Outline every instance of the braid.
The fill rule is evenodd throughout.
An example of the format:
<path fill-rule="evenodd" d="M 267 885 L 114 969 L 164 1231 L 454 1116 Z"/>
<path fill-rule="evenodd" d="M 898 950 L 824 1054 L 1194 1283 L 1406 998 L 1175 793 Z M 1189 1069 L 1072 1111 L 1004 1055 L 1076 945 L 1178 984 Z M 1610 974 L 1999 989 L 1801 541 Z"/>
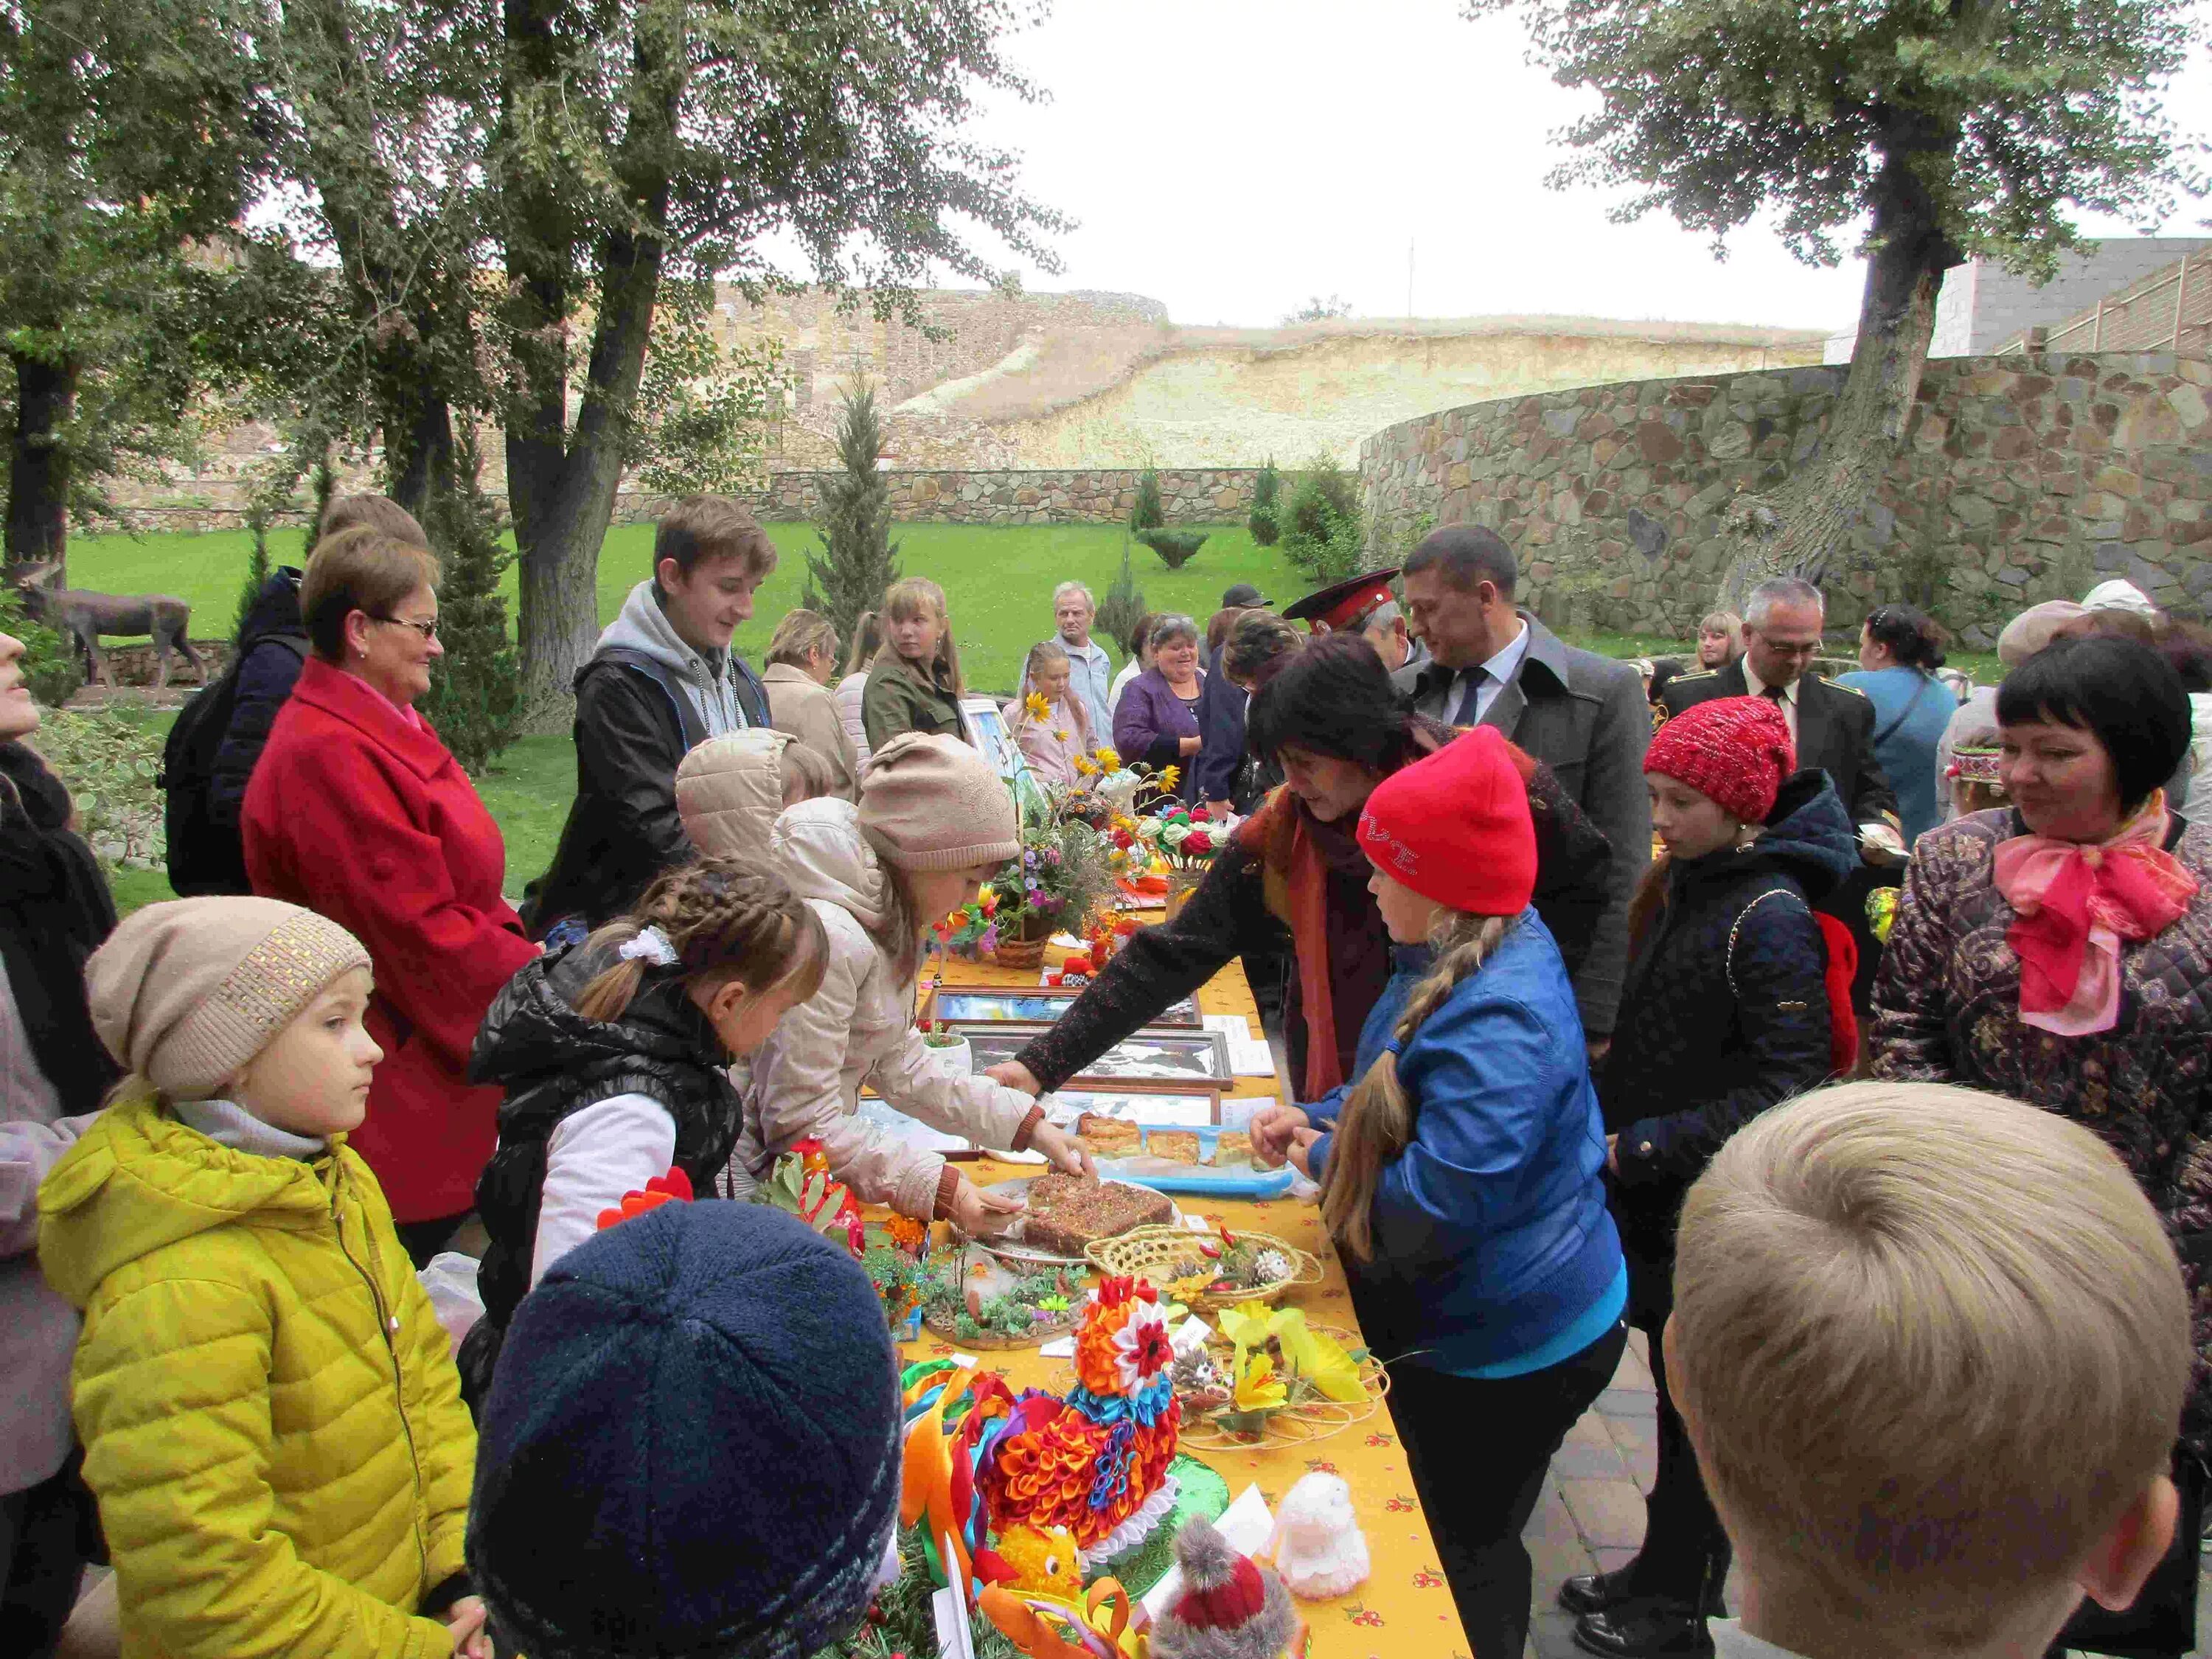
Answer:
<path fill-rule="evenodd" d="M 630 915 L 595 931 L 588 945 L 618 945 L 639 936 L 647 927 L 658 929 L 678 957 L 675 968 L 687 991 L 712 990 L 736 980 L 756 994 L 791 983 L 801 1001 L 817 989 L 829 957 L 827 939 L 818 918 L 779 875 L 726 857 L 703 860 L 666 872 L 648 888 Z M 647 965 L 641 958 L 620 959 L 592 979 L 577 1000 L 576 1012 L 587 1018 L 608 1022 L 621 1018 L 644 983 Z"/>
<path fill-rule="evenodd" d="M 1415 1121 L 1412 1103 L 1397 1074 L 1397 1054 L 1431 1015 L 1494 953 L 1513 924 L 1514 918 L 1445 910 L 1430 939 L 1437 957 L 1430 972 L 1416 985 L 1394 1030 L 1394 1048 L 1382 1054 L 1352 1090 L 1340 1117 L 1328 1159 L 1322 1204 L 1322 1219 L 1339 1245 L 1363 1261 L 1373 1257 L 1371 1210 L 1382 1167 L 1401 1155 L 1411 1140 Z"/>

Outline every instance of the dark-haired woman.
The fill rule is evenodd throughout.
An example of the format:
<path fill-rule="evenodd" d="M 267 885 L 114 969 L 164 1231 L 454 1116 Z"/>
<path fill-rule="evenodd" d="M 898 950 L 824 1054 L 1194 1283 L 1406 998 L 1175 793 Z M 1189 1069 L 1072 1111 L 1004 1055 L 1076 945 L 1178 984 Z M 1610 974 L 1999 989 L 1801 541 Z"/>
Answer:
<path fill-rule="evenodd" d="M 2212 1436 L 2212 828 L 2191 826 L 2169 810 L 2162 787 L 2190 744 L 2189 702 L 2173 668 L 2154 650 L 2130 639 L 2063 639 L 2012 671 L 1998 690 L 1999 769 L 2011 807 L 1971 814 L 1927 835 L 1916 848 L 1875 995 L 1874 1066 L 1877 1077 L 1960 1084 L 2020 1098 L 2083 1123 L 2114 1147 L 2170 1225 L 2191 1290 L 2198 1365 L 2173 1471 L 2184 1499 L 2175 1550 L 2124 1616 L 2085 1608 L 2060 1638 L 2068 1648 L 2136 1654 L 2182 1653 L 2193 1644 L 2196 1557 L 2204 1487 L 2202 1461 Z"/>
<path fill-rule="evenodd" d="M 1944 817 L 1936 769 L 1937 750 L 1958 699 L 1934 674 L 1945 662 L 1936 624 L 1922 612 L 1908 605 L 1894 605 L 1876 608 L 1863 624 L 1858 653 L 1863 672 L 1840 676 L 1838 684 L 1863 692 L 1875 705 L 1873 742 L 1876 757 L 1896 793 L 1904 838 L 1908 846 Z"/>
<path fill-rule="evenodd" d="M 1455 738 L 1453 729 L 1402 709 L 1376 649 L 1358 635 L 1329 635 L 1292 653 L 1254 696 L 1246 726 L 1251 752 L 1281 766 L 1286 783 L 1241 825 L 1173 922 L 1140 930 L 1054 1028 L 990 1075 L 1030 1093 L 1056 1087 L 1243 953 L 1267 951 L 1279 921 L 1291 929 L 1297 967 L 1286 988 L 1283 1019 L 1293 1090 L 1300 1099 L 1317 1099 L 1352 1075 L 1361 1028 L 1390 976 L 1389 944 L 1366 888 L 1370 867 L 1353 839 L 1360 810 L 1380 781 Z M 1528 789 L 1539 845 L 1535 903 L 1571 968 L 1579 964 L 1606 901 L 1607 846 L 1545 766 L 1511 749 Z"/>

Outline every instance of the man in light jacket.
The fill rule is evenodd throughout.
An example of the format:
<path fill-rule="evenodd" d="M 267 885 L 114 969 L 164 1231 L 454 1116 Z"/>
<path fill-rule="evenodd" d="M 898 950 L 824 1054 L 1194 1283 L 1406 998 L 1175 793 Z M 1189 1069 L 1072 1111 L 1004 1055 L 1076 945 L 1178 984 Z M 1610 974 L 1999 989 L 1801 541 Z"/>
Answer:
<path fill-rule="evenodd" d="M 1518 566 L 1510 547 L 1488 528 L 1462 525 L 1439 528 L 1422 541 L 1401 568 L 1406 610 L 1433 660 L 1415 679 L 1411 704 L 1416 712 L 1459 726 L 1490 726 L 1553 769 L 1559 782 L 1605 836 L 1612 853 L 1607 903 L 1575 984 L 1586 1036 L 1595 1055 L 1609 1043 L 1627 958 L 1627 907 L 1651 859 L 1650 806 L 1641 765 L 1652 728 L 1639 675 L 1631 665 L 1568 646 L 1514 602 Z"/>
<path fill-rule="evenodd" d="M 1066 581 L 1056 587 L 1053 599 L 1059 640 L 1071 663 L 1070 690 L 1082 697 L 1091 718 L 1091 729 L 1101 744 L 1109 740 L 1113 725 L 1113 706 L 1109 696 L 1115 672 L 1110 654 L 1091 637 L 1097 605 L 1089 589 L 1080 582 Z"/>

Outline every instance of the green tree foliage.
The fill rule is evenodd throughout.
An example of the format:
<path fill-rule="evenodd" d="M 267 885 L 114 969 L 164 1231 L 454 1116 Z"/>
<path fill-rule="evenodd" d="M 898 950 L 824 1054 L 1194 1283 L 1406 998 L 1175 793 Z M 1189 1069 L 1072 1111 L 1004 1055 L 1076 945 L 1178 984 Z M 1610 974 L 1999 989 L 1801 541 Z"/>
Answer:
<path fill-rule="evenodd" d="M 1132 531 L 1138 533 L 1162 527 L 1165 522 L 1161 489 L 1157 469 L 1147 466 L 1140 474 L 1133 501 L 1129 526 Z"/>
<path fill-rule="evenodd" d="M 259 179 L 271 112 L 244 51 L 248 14 L 240 0 L 54 0 L 0 7 L 0 338 L 8 381 L 0 398 L 9 453 L 5 552 L 9 562 L 65 559 L 69 514 L 104 507 L 103 478 L 189 452 L 192 434 L 186 413 L 198 390 L 218 375 L 240 335 L 230 313 L 240 283 L 258 272 L 267 239 L 234 228 Z"/>
<path fill-rule="evenodd" d="M 1358 571 L 1364 550 L 1364 526 L 1358 499 L 1358 481 L 1330 457 L 1322 455 L 1297 477 L 1282 511 L 1281 544 L 1292 564 L 1317 584 L 1341 580 Z"/>
<path fill-rule="evenodd" d="M 879 609 L 885 589 L 899 578 L 896 544 L 890 539 L 890 489 L 878 467 L 883 437 L 872 388 L 863 383 L 848 389 L 843 398 L 836 437 L 842 471 L 825 480 L 821 494 L 821 551 L 807 555 L 808 581 L 799 605 L 830 618 L 843 645 L 853 641 L 861 612 Z"/>
<path fill-rule="evenodd" d="M 1194 530 L 1162 528 L 1136 532 L 1134 538 L 1150 548 L 1157 554 L 1170 570 L 1178 570 L 1192 558 L 1209 537 L 1209 532 Z"/>
<path fill-rule="evenodd" d="M 1096 620 L 1097 627 L 1120 643 L 1126 656 L 1134 657 L 1136 626 L 1146 611 L 1145 596 L 1135 585 L 1127 539 L 1124 540 L 1120 573 L 1098 605 Z"/>
<path fill-rule="evenodd" d="M 426 526 L 441 555 L 444 573 L 440 590 L 440 638 L 445 652 L 434 666 L 431 687 L 419 706 L 465 770 L 477 775 L 520 734 L 522 713 L 520 655 L 510 637 L 506 606 L 498 586 L 514 556 L 501 546 L 498 507 L 477 489 L 479 462 L 472 430 L 464 427 L 457 450 L 457 486 L 433 499 L 431 520 Z"/>
<path fill-rule="evenodd" d="M 1945 270 L 1978 254 L 2040 276 L 2081 239 L 2074 216 L 2085 210 L 2155 222 L 2202 181 L 2159 101 L 2162 81 L 2182 64 L 2197 32 L 2185 0 L 1875 0 L 1863 6 L 1804 5 L 1791 0 L 1468 0 L 1468 14 L 1524 9 L 1537 58 L 1562 85 L 1595 91 L 1601 103 L 1565 134 L 1578 154 L 1553 172 L 1552 184 L 1628 188 L 1611 216 L 1625 222 L 1659 209 L 1717 242 L 1770 210 L 1790 251 L 1811 264 L 1833 264 L 1862 223 L 1869 267 L 1854 358 L 1823 451 L 1769 496 L 1743 495 L 1731 512 L 1739 552 L 1724 597 L 1764 569 L 1820 573 L 1860 518 L 1872 486 L 1905 434 L 1932 332 L 1935 301 Z"/>
<path fill-rule="evenodd" d="M 20 591 L 12 585 L 0 585 L 0 630 L 21 641 L 25 647 L 20 664 L 24 683 L 36 702 L 52 708 L 65 704 L 83 683 L 82 665 L 73 640 L 32 617 Z"/>
<path fill-rule="evenodd" d="M 1256 545 L 1275 546 L 1280 533 L 1279 493 L 1280 484 L 1279 470 L 1270 456 L 1255 479 L 1251 507 L 1247 526 Z"/>
<path fill-rule="evenodd" d="M 258 500 L 250 504 L 245 514 L 245 524 L 252 538 L 247 573 L 242 582 L 236 605 L 231 636 L 234 648 L 240 645 L 247 621 L 271 572 L 272 565 L 268 545 L 268 509 Z"/>

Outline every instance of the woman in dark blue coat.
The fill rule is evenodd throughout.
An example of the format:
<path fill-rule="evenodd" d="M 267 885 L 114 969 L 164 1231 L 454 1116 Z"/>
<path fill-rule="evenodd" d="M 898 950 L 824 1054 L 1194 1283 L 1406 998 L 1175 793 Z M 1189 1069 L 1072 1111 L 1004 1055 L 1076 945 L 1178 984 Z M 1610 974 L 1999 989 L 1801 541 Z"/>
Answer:
<path fill-rule="evenodd" d="M 1848 1015 L 1847 977 L 1828 988 L 1826 946 L 1812 908 L 1856 866 L 1853 820 L 1822 770 L 1796 773 L 1788 725 L 1771 701 L 1744 696 L 1699 703 L 1664 723 L 1644 760 L 1655 825 L 1667 848 L 1631 909 L 1632 951 L 1619 1022 L 1600 1081 L 1615 1215 L 1629 1267 L 1629 1321 L 1647 1334 L 1658 1400 L 1658 1457 L 1644 1547 L 1635 1560 L 1614 1571 L 1569 1579 L 1559 1601 L 1578 1615 L 1577 1642 L 1588 1651 L 1621 1659 L 1711 1654 L 1705 1620 L 1716 1614 L 1731 1556 L 1668 1389 L 1660 1337 L 1671 1307 L 1674 1225 L 1684 1194 L 1729 1135 L 1767 1108 L 1825 1081 L 1839 1058 L 1831 1006 Z"/>

